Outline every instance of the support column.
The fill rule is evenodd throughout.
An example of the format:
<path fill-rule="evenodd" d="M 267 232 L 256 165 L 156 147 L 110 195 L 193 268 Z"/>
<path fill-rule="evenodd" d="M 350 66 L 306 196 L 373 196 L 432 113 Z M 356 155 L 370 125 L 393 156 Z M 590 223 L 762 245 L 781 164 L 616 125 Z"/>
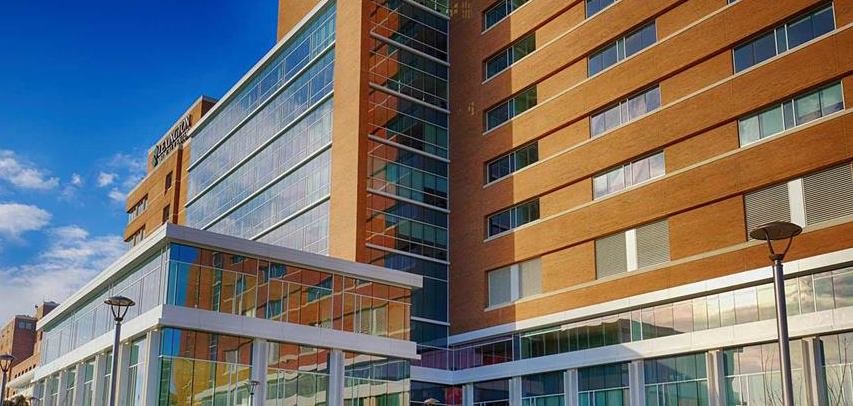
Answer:
<path fill-rule="evenodd" d="M 578 393 L 579 389 L 578 384 L 578 373 L 577 369 L 572 369 L 564 372 L 564 390 L 565 406 L 578 406 Z"/>
<path fill-rule="evenodd" d="M 58 387 L 57 405 L 53 405 L 55 406 L 64 405 L 66 401 L 66 390 L 68 383 L 69 378 L 68 370 L 66 369 L 59 372 Z"/>
<path fill-rule="evenodd" d="M 629 365 L 629 397 L 631 405 L 646 405 L 645 396 L 645 392 L 644 388 L 645 384 L 644 373 L 644 364 L 643 360 L 633 360 Z"/>
<path fill-rule="evenodd" d="M 510 406 L 521 406 L 522 400 L 522 377 L 511 377 L 509 383 L 509 402 Z"/>
<path fill-rule="evenodd" d="M 85 369 L 87 363 L 83 362 L 76 365 L 75 370 L 75 379 L 73 397 L 71 405 L 76 406 L 82 406 L 83 402 L 83 387 L 85 379 Z"/>
<path fill-rule="evenodd" d="M 144 373 L 143 387 L 138 389 L 142 391 L 142 405 L 153 405 L 157 403 L 159 389 L 160 375 L 160 358 L 159 360 L 161 341 L 161 334 L 160 330 L 150 330 L 146 336 L 146 345 L 144 349 L 144 371 L 139 371 L 139 373 Z"/>
<path fill-rule="evenodd" d="M 261 383 L 255 388 L 254 400 L 249 404 L 258 405 L 263 405 L 266 398 L 267 376 L 268 346 L 268 341 L 261 339 L 255 339 L 252 346 L 252 368 L 251 379 Z"/>
<path fill-rule="evenodd" d="M 709 402 L 709 406 L 725 406 L 726 402 L 725 395 L 725 380 L 723 358 L 720 350 L 712 350 L 707 353 L 706 358 L 706 370 L 708 382 Z"/>
<path fill-rule="evenodd" d="M 474 391 L 473 384 L 465 384 L 462 388 L 462 392 L 463 398 L 462 396 L 463 406 L 473 406 L 474 402 Z"/>
<path fill-rule="evenodd" d="M 128 371 L 130 364 L 129 365 L 130 360 L 131 346 L 129 342 L 119 344 L 118 365 L 117 370 L 111 372 L 117 377 L 116 400 L 116 405 L 122 405 L 126 396 L 129 380 Z M 104 400 L 109 404 L 109 398 Z"/>
<path fill-rule="evenodd" d="M 93 398 L 92 405 L 104 405 L 109 401 L 104 398 L 104 387 L 103 376 L 110 366 L 107 363 L 108 356 L 104 353 L 98 353 L 95 358 L 94 374 L 92 388 L 93 393 L 92 400 Z"/>
<path fill-rule="evenodd" d="M 345 387 L 344 382 L 344 355 L 343 350 L 335 349 L 330 353 L 329 360 L 329 364 L 328 368 L 330 376 L 329 375 L 328 385 L 329 385 L 327 394 L 328 399 L 327 406 L 343 406 L 344 402 L 344 391 Z"/>
<path fill-rule="evenodd" d="M 810 337 L 802 339 L 804 364 L 803 366 L 806 396 L 806 403 L 810 405 L 823 406 L 827 406 L 826 386 L 823 361 L 821 355 L 821 343 L 819 338 L 815 337 Z"/>

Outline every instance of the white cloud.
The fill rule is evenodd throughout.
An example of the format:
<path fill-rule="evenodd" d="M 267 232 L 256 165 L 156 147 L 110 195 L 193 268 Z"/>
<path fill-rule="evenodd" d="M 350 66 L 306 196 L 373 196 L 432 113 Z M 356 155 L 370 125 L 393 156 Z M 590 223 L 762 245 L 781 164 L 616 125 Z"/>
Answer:
<path fill-rule="evenodd" d="M 128 196 L 128 194 L 117 189 L 113 189 L 108 193 L 108 197 L 115 202 L 123 204 L 125 204 Z"/>
<path fill-rule="evenodd" d="M 51 243 L 29 263 L 7 268 L 0 269 L 0 295 L 3 299 L 4 306 L 0 307 L 0 320 L 7 320 L 16 314 L 31 314 L 35 305 L 40 304 L 42 300 L 51 300 L 61 302 L 103 270 L 125 251 L 124 244 L 121 237 L 116 235 L 91 237 L 87 231 L 77 226 L 53 228 L 48 232 Z"/>
<path fill-rule="evenodd" d="M 110 173 L 100 172 L 98 176 L 97 182 L 99 187 L 105 187 L 110 185 L 114 182 L 118 175 L 114 173 Z"/>
<path fill-rule="evenodd" d="M 0 178 L 22 189 L 41 190 L 47 190 L 55 188 L 59 183 L 59 179 L 55 177 L 51 177 L 47 171 L 40 169 L 18 157 L 13 151 L 4 150 L 0 150 Z"/>
<path fill-rule="evenodd" d="M 28 231 L 38 230 L 46 226 L 51 218 L 51 214 L 46 211 L 35 206 L 15 203 L 0 204 L 0 235 L 12 239 L 18 239 L 21 234 Z"/>
<path fill-rule="evenodd" d="M 83 183 L 82 177 L 78 174 L 77 173 L 73 173 L 71 179 L 71 184 L 77 186 L 81 186 Z"/>

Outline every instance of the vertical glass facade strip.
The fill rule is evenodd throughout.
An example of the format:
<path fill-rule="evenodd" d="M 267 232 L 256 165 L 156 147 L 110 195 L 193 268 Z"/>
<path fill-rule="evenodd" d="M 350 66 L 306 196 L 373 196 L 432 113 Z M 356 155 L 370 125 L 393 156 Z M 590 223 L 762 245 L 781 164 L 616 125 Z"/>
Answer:
<path fill-rule="evenodd" d="M 266 393 L 265 406 L 315 405 L 324 405 L 328 403 L 329 381 L 329 372 L 328 367 L 330 350 L 293 344 L 271 342 L 268 347 Z"/>
<path fill-rule="evenodd" d="M 409 362 L 405 360 L 356 353 L 344 352 L 344 406 L 374 405 L 391 406 L 405 406 L 409 404 L 410 377 Z"/>
<path fill-rule="evenodd" d="M 448 50 L 448 18 L 403 1 L 371 0 L 368 65 L 370 88 L 368 96 L 367 171 L 367 212 L 365 216 L 369 262 L 383 266 L 427 276 L 423 288 L 412 291 L 413 303 L 412 339 L 420 343 L 446 346 L 448 289 L 447 285 L 449 185 L 448 180 L 448 79 L 449 75 Z"/>
<path fill-rule="evenodd" d="M 328 252 L 328 205 L 323 202 L 329 198 L 333 104 L 334 51 L 336 8 L 333 3 L 317 13 L 309 23 L 261 67 L 234 96 L 221 102 L 222 106 L 193 136 L 193 160 L 189 170 L 188 202 L 186 206 L 187 225 L 237 237 L 264 241 L 292 248 L 324 254 Z"/>

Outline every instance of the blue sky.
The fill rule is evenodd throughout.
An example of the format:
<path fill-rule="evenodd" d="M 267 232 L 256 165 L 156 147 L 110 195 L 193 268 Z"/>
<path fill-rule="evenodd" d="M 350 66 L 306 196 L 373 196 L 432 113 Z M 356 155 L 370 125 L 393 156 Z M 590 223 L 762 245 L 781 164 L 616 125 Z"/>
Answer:
<path fill-rule="evenodd" d="M 142 2 L 92 1 L 44 1 L 4 2 L 0 16 L 0 218 L 0 324 L 16 313 L 29 313 L 43 299 L 61 301 L 124 251 L 120 236 L 127 219 L 124 209 L 124 194 L 144 175 L 145 153 L 201 94 L 220 97 L 274 45 L 278 0 L 150 0 Z"/>

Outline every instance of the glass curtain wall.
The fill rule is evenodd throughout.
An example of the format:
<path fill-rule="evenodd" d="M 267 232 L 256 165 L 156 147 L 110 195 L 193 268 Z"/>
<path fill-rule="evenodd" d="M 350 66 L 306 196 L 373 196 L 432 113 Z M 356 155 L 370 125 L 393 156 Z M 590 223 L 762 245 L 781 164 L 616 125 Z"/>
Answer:
<path fill-rule="evenodd" d="M 434 13 L 407 2 L 387 0 L 370 0 L 369 20 L 368 75 L 371 86 L 368 93 L 367 174 L 367 212 L 365 218 L 369 261 L 377 265 L 414 273 L 424 276 L 424 288 L 412 291 L 412 339 L 419 344 L 419 352 L 427 359 L 430 353 L 439 354 L 447 346 L 448 298 L 448 212 L 450 208 L 448 176 L 448 110 L 449 106 L 448 19 L 441 13 Z M 444 356 L 444 366 L 450 363 Z"/>
<path fill-rule="evenodd" d="M 434 399 L 438 401 L 437 405 L 445 406 L 452 405 L 462 405 L 462 386 L 450 386 L 434 383 L 411 381 L 410 404 L 414 406 L 425 405 L 425 400 Z"/>
<path fill-rule="evenodd" d="M 421 365 L 439 368 L 458 370 L 500 363 L 626 343 L 766 320 L 775 319 L 775 303 L 772 283 L 758 285 L 634 310 L 515 334 L 511 336 L 494 338 L 484 342 L 468 344 L 449 350 L 436 349 L 422 353 Z M 853 268 L 847 267 L 785 280 L 788 315 L 793 316 L 853 306 Z"/>
<path fill-rule="evenodd" d="M 84 344 L 114 329 L 114 321 L 109 307 L 103 303 L 109 296 L 120 295 L 131 298 L 136 302 L 136 306 L 130 307 L 123 321 L 127 322 L 164 302 L 164 295 L 161 288 L 161 282 L 165 277 L 165 252 L 153 255 L 141 264 L 102 290 L 91 299 L 70 314 L 62 318 L 44 330 L 44 337 L 41 344 L 41 363 L 48 363 Z"/>
<path fill-rule="evenodd" d="M 317 405 L 325 405 L 328 401 L 328 391 L 329 377 L 328 362 L 330 351 L 326 349 L 283 343 L 270 342 L 268 348 L 267 376 L 266 389 L 266 406 Z"/>
<path fill-rule="evenodd" d="M 344 352 L 344 406 L 405 406 L 409 404 L 410 374 L 408 361 L 364 354 Z"/>
<path fill-rule="evenodd" d="M 167 303 L 182 306 L 291 323 L 406 340 L 409 340 L 410 290 L 406 288 L 273 262 L 251 257 L 176 244 L 172 244 L 170 253 Z"/>
<path fill-rule="evenodd" d="M 252 340 L 248 338 L 171 328 L 164 328 L 161 337 L 159 406 L 189 406 L 204 405 L 249 406 L 248 391 L 248 384 L 251 379 L 251 366 Z"/>
<path fill-rule="evenodd" d="M 726 405 L 769 406 L 782 404 L 782 382 L 778 349 L 778 343 L 768 343 L 727 349 L 722 352 L 724 371 L 725 398 Z M 802 344 L 800 340 L 792 340 L 790 344 L 794 398 L 795 405 L 807 405 L 803 369 L 803 361 Z"/>
<path fill-rule="evenodd" d="M 563 379 L 564 373 L 561 371 L 552 372 L 532 375 L 522 377 L 522 406 L 559 406 L 564 405 L 564 383 Z"/>
<path fill-rule="evenodd" d="M 82 406 L 92 406 L 93 402 L 94 392 L 93 393 L 95 378 L 95 359 L 87 361 L 86 362 L 83 369 L 84 375 L 82 393 Z"/>
<path fill-rule="evenodd" d="M 853 406 L 853 333 L 847 332 L 838 334 L 829 335 L 820 337 L 820 356 L 822 360 L 823 370 L 817 372 L 823 374 L 825 386 L 823 393 L 825 404 L 831 406 Z"/>
<path fill-rule="evenodd" d="M 629 380 L 628 363 L 617 363 L 619 364 L 602 365 L 578 369 L 578 406 L 629 406 Z"/>
<path fill-rule="evenodd" d="M 491 381 L 479 382 L 473 384 L 473 406 L 509 406 L 509 402 L 510 396 L 509 391 L 510 379 L 500 379 Z"/>
<path fill-rule="evenodd" d="M 706 353 L 697 353 L 671 357 L 645 360 L 644 365 L 645 392 L 646 406 L 708 406 L 709 402 L 706 357 Z"/>
<path fill-rule="evenodd" d="M 272 58 L 229 100 L 194 134 L 192 162 L 189 168 L 187 222 L 188 226 L 322 254 L 328 251 L 328 203 L 330 177 L 333 74 L 334 70 L 335 6 L 331 5 L 320 12 Z"/>
<path fill-rule="evenodd" d="M 129 358 L 128 379 L 124 402 L 124 406 L 143 406 L 142 398 L 145 376 L 144 372 L 147 364 L 146 353 L 146 339 L 143 337 L 132 342 L 129 347 L 130 351 Z"/>

